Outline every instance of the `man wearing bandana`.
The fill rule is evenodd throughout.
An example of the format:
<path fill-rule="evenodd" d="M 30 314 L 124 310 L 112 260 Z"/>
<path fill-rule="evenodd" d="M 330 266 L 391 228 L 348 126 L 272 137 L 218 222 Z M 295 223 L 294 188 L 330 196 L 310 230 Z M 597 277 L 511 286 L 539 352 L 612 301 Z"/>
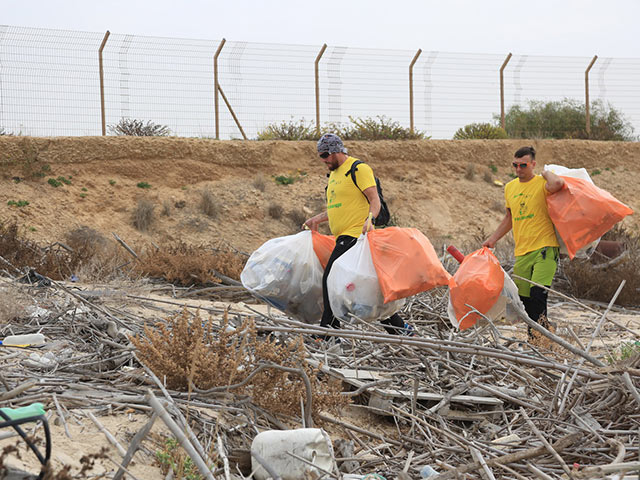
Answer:
<path fill-rule="evenodd" d="M 327 210 L 307 220 L 304 225 L 313 230 L 317 230 L 320 223 L 328 221 L 331 232 L 336 239 L 336 245 L 328 261 L 322 280 L 324 310 L 320 325 L 324 327 L 340 328 L 340 322 L 332 313 L 327 291 L 327 279 L 333 263 L 342 255 L 355 245 L 358 237 L 373 228 L 370 218 L 375 218 L 379 213 L 381 205 L 373 172 L 369 164 L 359 163 L 355 173 L 357 186 L 353 182 L 349 173 L 356 159 L 348 155 L 341 138 L 334 134 L 325 134 L 318 140 L 317 149 L 320 158 L 329 169 L 329 178 L 326 192 Z M 411 326 L 407 325 L 397 313 L 381 322 L 389 334 L 413 334 Z"/>

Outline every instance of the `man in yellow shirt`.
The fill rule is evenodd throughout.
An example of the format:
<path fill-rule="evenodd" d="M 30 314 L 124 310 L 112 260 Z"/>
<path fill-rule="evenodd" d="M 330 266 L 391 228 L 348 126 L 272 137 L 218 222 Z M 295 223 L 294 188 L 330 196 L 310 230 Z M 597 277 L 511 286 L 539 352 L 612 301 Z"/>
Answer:
<path fill-rule="evenodd" d="M 333 263 L 342 255 L 355 245 L 358 237 L 374 227 L 368 217 L 374 218 L 379 214 L 381 205 L 373 172 L 369 165 L 361 163 L 356 166 L 355 176 L 357 185 L 353 182 L 350 174 L 351 168 L 356 159 L 348 155 L 341 138 L 334 134 L 325 134 L 318 141 L 317 150 L 320 157 L 330 171 L 326 194 L 327 210 L 307 220 L 304 225 L 315 231 L 321 223 L 328 221 L 331 232 L 336 239 L 336 245 L 328 261 L 322 280 L 324 308 L 320 326 L 340 329 L 340 322 L 332 313 L 327 291 L 327 279 Z M 413 329 L 407 325 L 397 313 L 382 322 L 388 333 L 394 334 L 405 333 L 413 334 L 407 329 Z"/>
<path fill-rule="evenodd" d="M 548 287 L 550 286 L 556 271 L 559 252 L 559 244 L 546 205 L 546 196 L 562 189 L 564 185 L 563 179 L 549 171 L 543 171 L 541 176 L 534 174 L 535 160 L 535 149 L 531 147 L 523 147 L 515 152 L 513 164 L 517 177 L 505 186 L 505 197 L 506 215 L 495 231 L 482 245 L 493 248 L 498 240 L 513 229 L 516 259 L 513 272 L 514 274 Z M 547 317 L 547 290 L 516 278 L 515 282 L 527 313 L 531 319 L 539 323 L 541 316 Z M 531 328 L 528 334 L 531 338 Z"/>

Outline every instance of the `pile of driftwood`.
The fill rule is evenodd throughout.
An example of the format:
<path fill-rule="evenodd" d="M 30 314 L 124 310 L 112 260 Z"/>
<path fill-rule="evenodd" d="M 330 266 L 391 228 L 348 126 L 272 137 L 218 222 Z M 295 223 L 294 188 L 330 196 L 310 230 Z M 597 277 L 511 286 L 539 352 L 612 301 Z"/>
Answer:
<path fill-rule="evenodd" d="M 283 340 L 303 334 L 310 364 L 343 381 L 344 394 L 354 401 L 348 410 L 363 410 L 370 424 L 364 425 L 348 416 L 321 415 L 321 424 L 335 440 L 336 468 L 322 475 L 336 479 L 347 473 L 364 475 L 374 473 L 386 478 L 418 478 L 430 471 L 434 478 L 597 478 L 640 471 L 640 401 L 639 358 L 634 354 L 624 361 L 609 363 L 593 342 L 604 337 L 635 340 L 640 325 L 612 323 L 606 318 L 611 307 L 596 310 L 579 304 L 592 323 L 578 335 L 560 318 L 553 318 L 558 324 L 557 335 L 542 328 L 535 344 L 526 343 L 526 326 L 504 327 L 490 323 L 461 332 L 452 331 L 446 316 L 446 291 L 435 291 L 412 298 L 401 313 L 415 328 L 416 336 L 389 336 L 379 326 L 354 319 L 343 330 L 328 332 L 342 341 L 317 342 L 311 334 L 327 332 L 295 321 L 275 311 L 260 313 L 249 305 L 228 308 L 229 319 L 238 324 L 250 316 L 262 331 Z M 163 421 L 187 452 L 205 478 L 250 478 L 251 441 L 259 431 L 313 426 L 309 412 L 313 397 L 307 394 L 299 412 L 278 416 L 227 390 L 206 393 L 169 391 L 155 374 L 139 361 L 128 337 L 143 332 L 144 326 L 162 321 L 178 309 L 200 310 L 221 317 L 225 309 L 193 304 L 172 286 L 153 287 L 167 295 L 131 293 L 132 288 L 111 286 L 93 290 L 53 281 L 49 285 L 22 283 L 18 274 L 0 279 L 0 290 L 10 288 L 28 296 L 32 305 L 8 325 L 2 325 L 1 335 L 43 332 L 48 344 L 41 350 L 0 349 L 0 398 L 3 406 L 18 407 L 41 401 L 64 425 L 71 412 L 81 411 L 99 427 L 101 413 L 132 409 L 149 414 L 149 422 L 127 445 L 101 427 L 122 457 L 113 471 L 115 478 L 122 478 L 134 453 L 139 449 L 154 421 Z"/>

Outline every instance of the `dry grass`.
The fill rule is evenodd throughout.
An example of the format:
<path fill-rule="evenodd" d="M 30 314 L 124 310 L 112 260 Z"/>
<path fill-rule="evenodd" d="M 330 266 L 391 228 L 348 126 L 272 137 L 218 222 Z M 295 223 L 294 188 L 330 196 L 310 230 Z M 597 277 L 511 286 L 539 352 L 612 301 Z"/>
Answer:
<path fill-rule="evenodd" d="M 263 174 L 260 173 L 254 177 L 253 183 L 252 183 L 254 187 L 258 190 L 262 192 L 264 192 L 266 188 L 266 180 Z"/>
<path fill-rule="evenodd" d="M 568 291 L 576 297 L 604 302 L 609 302 L 623 279 L 627 282 L 619 295 L 616 304 L 630 306 L 640 306 L 640 236 L 631 233 L 618 225 L 602 238 L 609 240 L 622 241 L 627 248 L 623 258 L 612 262 L 595 254 L 589 259 L 576 259 L 563 261 L 563 269 L 568 281 Z"/>
<path fill-rule="evenodd" d="M 144 336 L 138 336 L 131 339 L 138 350 L 142 361 L 150 367 L 159 378 L 166 379 L 167 388 L 186 391 L 190 380 L 197 389 L 207 389 L 219 386 L 228 386 L 240 383 L 262 364 L 269 363 L 289 368 L 302 369 L 311 381 L 313 394 L 313 414 L 328 410 L 335 413 L 349 402 L 340 394 L 341 388 L 340 382 L 324 381 L 320 379 L 319 372 L 305 363 L 306 352 L 301 337 L 284 344 L 277 343 L 272 337 L 259 337 L 253 321 L 247 320 L 237 328 L 230 329 L 226 313 L 221 326 L 217 326 L 212 319 L 204 320 L 197 315 L 193 317 L 186 311 L 169 317 L 166 324 L 159 324 L 154 330 L 146 326 Z M 300 376 L 277 369 L 267 368 L 256 375 L 245 385 L 233 389 L 233 393 L 249 396 L 254 403 L 272 412 L 290 415 L 300 412 L 300 400 L 304 398 L 305 386 Z"/>
<path fill-rule="evenodd" d="M 172 210 L 172 201 L 169 199 L 165 199 L 162 204 L 162 209 L 161 214 L 168 217 L 171 216 Z"/>
<path fill-rule="evenodd" d="M 475 169 L 475 165 L 472 163 L 468 163 L 465 170 L 465 174 L 464 177 L 469 180 L 473 181 L 475 178 L 475 173 L 476 175 Z"/>
<path fill-rule="evenodd" d="M 492 173 L 488 170 L 484 172 L 483 176 L 483 180 L 488 183 L 493 183 L 493 177 Z"/>
<path fill-rule="evenodd" d="M 304 223 L 307 219 L 308 217 L 302 209 L 295 209 L 291 211 L 290 211 L 287 216 L 292 222 L 295 227 L 300 228 Z"/>
<path fill-rule="evenodd" d="M 21 292 L 19 289 L 11 285 L 8 285 L 0 287 L 0 324 L 4 325 L 12 323 L 21 315 L 25 312 L 25 308 L 32 303 L 29 297 Z"/>
<path fill-rule="evenodd" d="M 146 198 L 140 198 L 132 216 L 132 222 L 135 228 L 141 231 L 148 231 L 154 221 L 154 214 L 155 206 L 152 201 Z"/>
<path fill-rule="evenodd" d="M 151 249 L 143 253 L 135 267 L 137 272 L 142 275 L 158 278 L 162 278 L 169 282 L 187 286 L 197 284 L 204 284 L 221 281 L 216 277 L 216 272 L 234 279 L 239 280 L 241 272 L 246 261 L 244 257 L 230 250 L 215 251 L 211 248 L 200 246 L 193 246 L 182 243 L 162 247 L 158 249 Z"/>
<path fill-rule="evenodd" d="M 272 218 L 277 220 L 278 219 L 282 218 L 282 217 L 284 213 L 284 208 L 280 205 L 272 202 L 268 205 L 267 209 L 268 215 Z"/>
<path fill-rule="evenodd" d="M 217 218 L 221 210 L 221 206 L 219 202 L 216 198 L 214 194 L 210 189 L 206 188 L 200 192 L 200 210 L 207 216 L 213 219 Z"/>

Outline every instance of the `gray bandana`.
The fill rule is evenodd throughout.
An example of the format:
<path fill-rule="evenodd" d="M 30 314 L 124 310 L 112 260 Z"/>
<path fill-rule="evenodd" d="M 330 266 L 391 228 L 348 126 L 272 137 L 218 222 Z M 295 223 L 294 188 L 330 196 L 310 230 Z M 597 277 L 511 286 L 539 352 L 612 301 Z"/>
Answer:
<path fill-rule="evenodd" d="M 334 134 L 329 133 L 324 135 L 318 140 L 317 145 L 317 151 L 320 153 L 324 152 L 335 153 L 347 153 L 347 150 L 344 146 L 343 142 L 338 136 Z"/>

